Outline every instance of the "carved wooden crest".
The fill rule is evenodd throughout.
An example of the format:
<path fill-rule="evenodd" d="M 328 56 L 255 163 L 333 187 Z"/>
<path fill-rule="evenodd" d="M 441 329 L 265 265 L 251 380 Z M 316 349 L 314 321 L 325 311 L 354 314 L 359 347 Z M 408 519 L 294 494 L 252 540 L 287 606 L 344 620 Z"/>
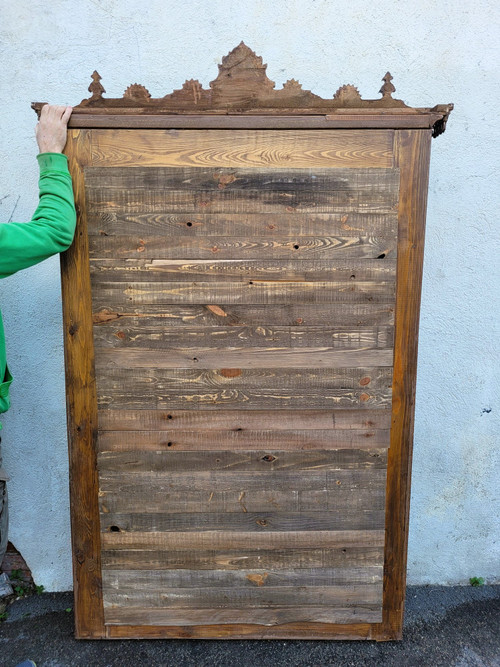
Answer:
<path fill-rule="evenodd" d="M 79 113 L 160 114 L 241 114 L 306 115 L 333 114 L 347 110 L 356 113 L 386 113 L 391 110 L 405 114 L 435 112 L 440 116 L 434 122 L 434 137 L 444 131 L 447 118 L 454 105 L 438 105 L 432 108 L 416 108 L 407 106 L 403 101 L 392 97 L 396 89 L 391 82 L 393 77 L 388 71 L 383 78 L 380 99 L 362 99 L 358 89 L 351 84 L 340 86 L 330 99 L 324 99 L 308 90 L 304 90 L 298 80 L 290 79 L 278 90 L 266 74 L 267 66 L 255 52 L 242 42 L 222 59 L 217 77 L 209 83 L 208 90 L 196 79 L 186 80 L 182 87 L 160 98 L 152 98 L 148 90 L 142 85 L 135 83 L 127 88 L 122 98 L 105 98 L 100 74 L 94 70 L 89 90 L 91 97 L 83 99 L 80 104 L 74 107 L 74 111 Z M 42 103 L 33 103 L 33 108 L 39 113 Z"/>

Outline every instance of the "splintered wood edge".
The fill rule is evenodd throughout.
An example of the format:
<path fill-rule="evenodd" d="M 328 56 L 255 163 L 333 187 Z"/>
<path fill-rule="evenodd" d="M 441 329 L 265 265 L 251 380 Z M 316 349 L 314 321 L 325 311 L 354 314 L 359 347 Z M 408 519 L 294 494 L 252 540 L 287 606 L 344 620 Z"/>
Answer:
<path fill-rule="evenodd" d="M 322 128 L 433 128 L 433 137 L 443 133 L 453 104 L 437 105 L 432 108 L 411 108 L 401 100 L 391 97 L 395 89 L 390 72 L 385 74 L 380 92 L 383 98 L 363 100 L 357 88 L 350 84 L 339 87 L 331 99 L 325 99 L 303 88 L 297 80 L 291 78 L 278 90 L 266 74 L 267 64 L 242 42 L 222 59 L 217 78 L 210 82 L 208 90 L 196 79 L 186 80 L 182 87 L 160 98 L 152 98 L 145 86 L 135 83 L 130 85 L 121 98 L 103 98 L 105 91 L 98 72 L 94 71 L 91 76 L 92 81 L 88 88 L 91 96 L 74 107 L 69 126 L 75 128 L 113 127 L 132 128 L 238 128 L 255 129 L 277 128 L 288 129 L 312 127 Z M 31 105 L 40 118 L 41 108 L 47 103 L 37 102 Z"/>

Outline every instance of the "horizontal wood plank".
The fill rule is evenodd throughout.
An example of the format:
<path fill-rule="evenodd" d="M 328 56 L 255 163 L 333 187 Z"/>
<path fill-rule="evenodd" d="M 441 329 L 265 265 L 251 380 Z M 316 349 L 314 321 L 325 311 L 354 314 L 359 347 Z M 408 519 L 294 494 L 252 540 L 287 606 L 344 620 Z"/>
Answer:
<path fill-rule="evenodd" d="M 383 367 L 391 367 L 393 360 L 393 348 L 381 349 L 360 348 L 356 349 L 314 348 L 254 348 L 189 348 L 185 349 L 163 348 L 144 349 L 128 348 L 119 349 L 111 348 L 96 348 L 95 353 L 96 367 L 102 370 L 108 368 L 134 369 L 145 368 L 161 370 L 194 367 L 204 369 L 220 369 L 223 364 L 229 367 L 225 372 L 225 377 L 241 375 L 241 369 L 266 368 L 342 368 L 378 366 Z"/>
<path fill-rule="evenodd" d="M 161 432 L 170 432 L 189 431 L 194 429 L 208 431 L 224 429 L 238 433 L 248 430 L 271 429 L 279 431 L 310 429 L 327 429 L 335 440 L 334 430 L 389 429 L 391 422 L 391 409 L 335 410 L 322 410 L 306 409 L 299 411 L 286 409 L 280 412 L 263 410 L 248 411 L 226 410 L 208 414 L 197 410 L 177 410 L 173 411 L 159 410 L 104 410 L 99 411 L 99 428 L 103 431 L 130 431 L 153 430 Z M 350 435 L 342 433 L 337 437 L 347 439 Z"/>
<path fill-rule="evenodd" d="M 394 303 L 370 303 L 354 304 L 350 303 L 320 304 L 273 304 L 272 308 L 262 305 L 202 305 L 150 305 L 146 308 L 140 304 L 123 304 L 120 308 L 112 307 L 108 299 L 101 299 L 94 293 L 94 300 L 100 302 L 99 306 L 94 305 L 93 322 L 100 327 L 105 327 L 117 321 L 128 322 L 133 326 L 148 325 L 153 320 L 162 328 L 170 327 L 231 325 L 246 326 L 272 326 L 283 325 L 296 327 L 303 326 L 347 327 L 352 326 L 385 326 L 394 324 Z"/>
<path fill-rule="evenodd" d="M 143 190 L 147 192 L 179 190 L 195 191 L 204 190 L 219 192 L 239 190 L 280 191 L 319 191 L 376 192 L 399 188 L 399 169 L 384 170 L 377 168 L 321 168 L 307 169 L 253 168 L 244 166 L 237 168 L 208 168 L 175 166 L 175 167 L 85 167 L 84 172 L 86 189 L 95 190 Z"/>
<path fill-rule="evenodd" d="M 87 212 L 89 229 L 93 235 L 115 236 L 157 236 L 164 235 L 170 238 L 184 235 L 218 237 L 216 236 L 266 237 L 309 236 L 313 230 L 315 234 L 321 236 L 355 234 L 363 237 L 369 236 L 393 238 L 397 233 L 397 215 L 395 211 L 373 212 L 344 209 L 327 213 L 307 212 L 266 213 L 250 211 L 245 213 L 225 212 L 216 213 L 204 212 L 179 212 L 145 210 L 138 206 L 132 209 L 124 203 L 121 207 L 116 202 L 113 207 L 91 206 Z"/>
<path fill-rule="evenodd" d="M 211 260 L 188 261 L 184 260 L 149 259 L 95 259 L 90 262 L 91 277 L 94 289 L 99 289 L 102 283 L 127 281 L 140 282 L 193 281 L 212 282 L 225 281 L 229 282 L 255 280 L 286 280 L 294 282 L 329 281 L 386 281 L 395 280 L 396 261 L 391 259 L 379 260 L 363 259 L 354 261 L 340 260 L 234 260 L 219 261 Z"/>
<path fill-rule="evenodd" d="M 301 548 L 268 549 L 258 548 L 215 550 L 174 550 L 168 549 L 143 551 L 131 549 L 109 550 L 103 551 L 102 556 L 103 567 L 107 569 L 120 570 L 146 570 L 150 569 L 161 570 L 189 569 L 198 571 L 209 570 L 272 569 L 325 568 L 380 567 L 383 563 L 383 547 L 348 547 L 332 549 L 328 548 Z"/>
<path fill-rule="evenodd" d="M 167 508 L 169 513 L 213 513 L 290 511 L 294 512 L 331 511 L 355 512 L 369 510 L 383 510 L 385 502 L 385 485 L 383 480 L 379 480 L 370 487 L 356 481 L 339 484 L 328 489 L 316 490 L 287 490 L 253 489 L 249 491 L 171 491 L 167 480 L 148 477 L 146 482 L 127 479 L 123 481 L 119 477 L 104 480 L 100 492 L 100 509 L 103 514 L 115 514 L 150 512 L 151 514 L 164 512 Z"/>
<path fill-rule="evenodd" d="M 287 451 L 267 449 L 248 452 L 244 451 L 217 450 L 211 451 L 178 451 L 168 448 L 164 451 L 123 451 L 101 452 L 98 457 L 98 466 L 101 473 L 110 472 L 114 473 L 127 472 L 166 472 L 170 473 L 225 470 L 236 471 L 321 470 L 332 470 L 385 468 L 387 461 L 386 449 L 381 448 L 359 449 L 340 449 L 305 451 Z"/>
<path fill-rule="evenodd" d="M 179 472 L 120 472 L 100 470 L 100 489 L 105 492 L 110 491 L 117 493 L 119 489 L 126 493 L 128 487 L 137 485 L 137 493 L 147 493 L 147 486 L 161 488 L 166 492 L 187 492 L 195 490 L 209 493 L 202 495 L 208 504 L 212 492 L 244 492 L 249 495 L 254 491 L 322 491 L 331 489 L 338 491 L 355 488 L 378 488 L 385 483 L 386 472 L 384 467 L 367 469 L 362 468 L 338 470 L 290 470 L 242 472 L 221 471 Z"/>
<path fill-rule="evenodd" d="M 167 244 L 165 236 L 125 235 L 108 236 L 101 234 L 89 235 L 89 251 L 91 259 L 120 258 L 179 259 L 185 260 L 206 259 L 274 259 L 304 259 L 313 258 L 324 259 L 395 258 L 397 246 L 395 238 L 388 234 L 377 236 L 363 236 L 350 231 L 338 236 L 329 235 L 325 236 L 281 236 L 277 237 L 235 236 L 174 236 L 169 238 Z"/>
<path fill-rule="evenodd" d="M 164 167 L 175 166 L 200 167 L 264 167 L 305 168 L 334 167 L 391 168 L 393 164 L 393 142 L 394 132 L 390 130 L 374 130 L 368 133 L 358 130 L 347 130 L 340 132 L 324 130 L 304 130 L 299 133 L 292 130 L 255 130 L 250 133 L 244 130 L 235 130 L 229 133 L 223 130 L 149 130 L 145 132 L 132 132 L 125 130 L 97 130 L 92 131 L 91 166 L 121 167 L 146 166 Z"/>
<path fill-rule="evenodd" d="M 391 388 L 392 376 L 390 368 L 322 369 L 241 369 L 236 375 L 233 370 L 157 369 L 140 368 L 126 369 L 109 366 L 104 373 L 97 373 L 98 403 L 103 409 L 186 409 L 193 408 L 209 410 L 225 408 L 242 410 L 297 408 L 304 409 L 389 407 L 391 399 Z M 360 381 L 370 377 L 370 387 L 363 386 Z"/>
<path fill-rule="evenodd" d="M 193 636 L 208 637 L 225 637 L 220 625 L 228 625 L 228 639 L 237 636 L 262 637 L 262 631 L 255 626 L 283 626 L 291 631 L 290 638 L 296 637 L 299 629 L 290 624 L 295 623 L 337 623 L 341 624 L 356 623 L 374 623 L 382 621 L 382 610 L 380 604 L 370 605 L 365 604 L 351 607 L 334 607 L 330 606 L 316 607 L 303 606 L 295 607 L 219 608 L 197 610 L 193 609 L 141 608 L 113 607 L 104 609 L 105 621 L 110 630 L 109 637 L 137 637 L 144 638 L 145 634 L 144 626 L 158 626 L 159 634 L 148 631 L 147 637 L 162 637 L 169 636 L 168 632 L 169 628 L 160 626 L 174 626 L 172 637 L 191 636 L 187 629 L 191 626 L 204 626 Z M 352 628 L 348 626 L 338 626 L 339 633 L 344 628 L 346 638 L 352 638 Z M 314 630 L 308 628 L 303 639 L 310 639 Z M 363 626 L 362 630 L 368 638 L 370 626 Z M 278 637 L 286 636 L 286 629 L 279 631 Z M 331 638 L 332 631 L 329 627 L 325 638 Z M 212 626 L 217 628 L 215 634 L 209 632 Z M 250 625 L 242 626 L 234 626 L 239 623 Z M 359 636 L 359 631 L 355 629 L 356 635 Z M 207 618 L 213 625 L 207 624 Z M 123 631 L 119 625 L 124 625 Z M 323 636 L 318 629 L 318 635 Z M 251 628 L 251 632 L 245 631 Z"/>
<path fill-rule="evenodd" d="M 202 423 L 203 429 L 188 431 L 173 430 L 134 431 L 118 430 L 112 431 L 100 430 L 98 440 L 98 447 L 100 452 L 119 451 L 156 451 L 169 450 L 186 452 L 193 451 L 212 451 L 222 449 L 230 450 L 234 452 L 242 450 L 258 451 L 264 447 L 278 449 L 282 451 L 299 451 L 310 450 L 383 448 L 389 446 L 390 430 L 364 429 L 339 430 L 333 427 L 329 429 L 291 430 L 261 430 L 237 429 L 217 430 L 206 428 Z M 282 419 L 282 424 L 286 424 L 286 419 Z M 210 421 L 209 415 L 204 421 Z"/>
<path fill-rule="evenodd" d="M 176 348 L 192 349 L 203 348 L 237 348 L 247 344 L 252 349 L 269 347 L 278 348 L 288 347 L 297 350 L 302 348 L 323 347 L 344 350 L 364 348 L 372 349 L 376 348 L 383 349 L 391 348 L 393 344 L 393 327 L 329 327 L 251 326 L 186 326 L 179 329 L 163 326 L 162 318 L 141 318 L 140 324 L 126 319 L 108 323 L 107 327 L 99 326 L 94 327 L 94 344 L 99 348 L 117 348 L 158 350 Z"/>

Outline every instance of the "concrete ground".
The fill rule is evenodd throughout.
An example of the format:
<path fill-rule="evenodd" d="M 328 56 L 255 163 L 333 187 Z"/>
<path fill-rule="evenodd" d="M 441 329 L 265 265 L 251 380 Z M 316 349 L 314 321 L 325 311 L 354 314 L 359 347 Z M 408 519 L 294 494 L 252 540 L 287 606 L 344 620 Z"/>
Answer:
<path fill-rule="evenodd" d="M 219 641 L 181 640 L 75 641 L 73 635 L 72 593 L 45 594 L 18 600 L 9 607 L 7 620 L 0 624 L 0 667 L 12 667 L 29 658 L 35 661 L 38 667 L 173 667 L 299 667 L 350 666 L 419 667 L 500 667 L 500 586 L 484 586 L 476 587 L 408 587 L 404 641 L 395 643 L 315 641 Z"/>

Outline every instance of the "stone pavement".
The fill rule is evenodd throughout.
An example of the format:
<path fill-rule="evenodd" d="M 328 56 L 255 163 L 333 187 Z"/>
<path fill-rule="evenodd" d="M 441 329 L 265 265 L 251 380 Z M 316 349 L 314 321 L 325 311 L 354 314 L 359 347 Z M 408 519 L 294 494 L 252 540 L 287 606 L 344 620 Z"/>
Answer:
<path fill-rule="evenodd" d="M 72 607 L 72 593 L 45 594 L 15 601 L 9 608 L 7 620 L 0 624 L 0 667 L 12 667 L 29 658 L 35 661 L 38 667 L 207 667 L 359 667 L 500 667 L 500 586 L 464 587 L 429 587 L 408 587 L 404 638 L 402 642 L 387 643 L 363 642 L 251 640 L 246 641 L 180 640 L 76 641 L 73 637 L 73 616 L 67 609 Z"/>

